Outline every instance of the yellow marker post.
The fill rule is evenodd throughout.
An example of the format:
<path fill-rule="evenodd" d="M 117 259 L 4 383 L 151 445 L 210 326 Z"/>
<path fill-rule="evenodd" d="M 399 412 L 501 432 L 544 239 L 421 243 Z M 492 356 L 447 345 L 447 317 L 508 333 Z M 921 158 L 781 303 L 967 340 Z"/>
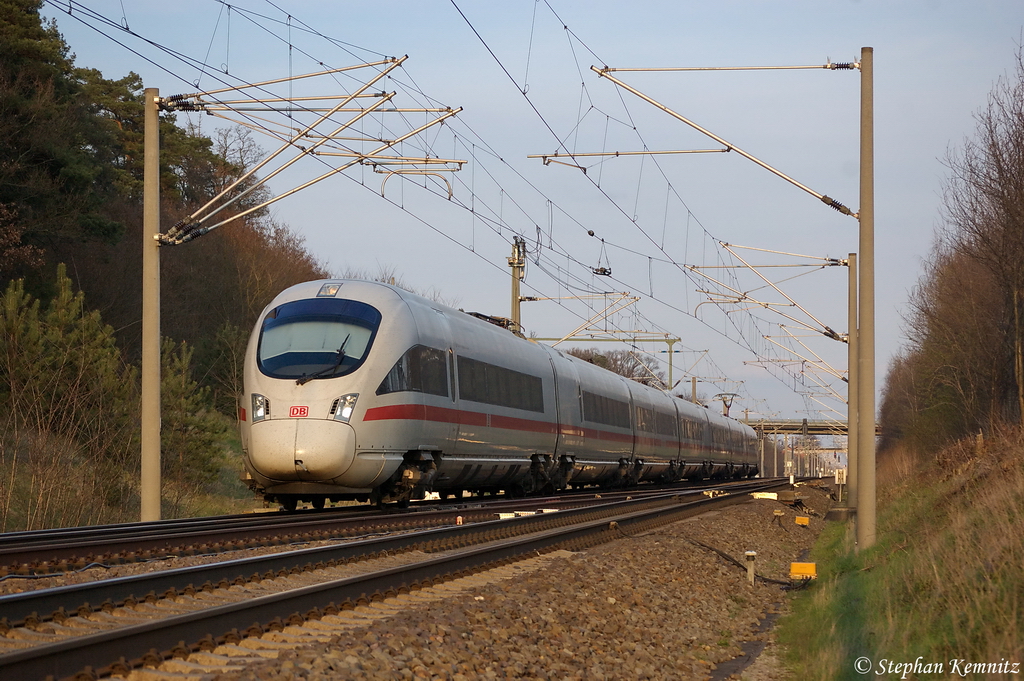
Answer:
<path fill-rule="evenodd" d="M 816 579 L 816 563 L 801 563 L 795 562 L 791 564 L 790 575 L 790 579 L 797 580 Z"/>

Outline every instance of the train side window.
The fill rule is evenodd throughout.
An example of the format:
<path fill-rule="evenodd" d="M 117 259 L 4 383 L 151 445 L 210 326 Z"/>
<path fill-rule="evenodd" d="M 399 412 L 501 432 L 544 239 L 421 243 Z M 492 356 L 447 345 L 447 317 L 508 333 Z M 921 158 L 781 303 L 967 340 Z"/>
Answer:
<path fill-rule="evenodd" d="M 640 406 L 635 406 L 635 425 L 637 430 L 648 432 L 654 432 L 655 425 L 654 420 L 654 412 L 647 408 Z"/>
<path fill-rule="evenodd" d="M 544 413 L 544 398 L 542 381 L 539 377 L 473 359 L 461 355 L 457 357 L 458 367 L 459 399 Z"/>
<path fill-rule="evenodd" d="M 409 349 L 388 373 L 376 391 L 377 395 L 406 391 L 426 393 L 445 397 L 449 396 L 447 357 L 444 351 L 417 344 Z"/>
<path fill-rule="evenodd" d="M 627 402 L 583 390 L 583 420 L 623 428 L 631 428 L 630 408 Z"/>
<path fill-rule="evenodd" d="M 677 437 L 675 425 L 675 420 L 674 415 L 667 414 L 663 412 L 657 411 L 655 412 L 656 426 L 656 432 L 659 434 L 672 437 Z"/>

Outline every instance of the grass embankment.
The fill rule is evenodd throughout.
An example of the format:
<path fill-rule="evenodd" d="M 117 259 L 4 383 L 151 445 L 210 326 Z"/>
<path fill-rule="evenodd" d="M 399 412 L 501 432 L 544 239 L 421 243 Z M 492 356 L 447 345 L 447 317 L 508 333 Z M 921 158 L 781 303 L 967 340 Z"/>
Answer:
<path fill-rule="evenodd" d="M 0 432 L 0 532 L 8 532 L 138 521 L 140 505 L 139 478 L 138 468 L 112 471 L 97 466 L 72 446 L 58 447 L 64 442 L 44 434 L 15 440 L 12 447 Z M 209 479 L 200 483 L 184 481 L 164 472 L 161 483 L 161 518 L 187 518 L 247 512 L 260 506 L 254 495 L 239 478 L 242 467 L 241 445 L 237 437 L 229 432 L 215 456 L 216 471 Z"/>
<path fill-rule="evenodd" d="M 818 583 L 792 600 L 792 613 L 780 623 L 779 640 L 786 648 L 786 664 L 800 679 L 927 678 L 979 677 L 990 678 L 1022 678 L 1012 673 L 1014 661 L 1019 674 L 1024 674 L 1024 433 L 996 440 L 963 442 L 944 451 L 933 461 L 916 461 L 903 451 L 880 460 L 876 547 L 855 553 L 853 524 L 829 523 L 811 555 L 818 565 Z M 987 669 L 996 673 L 976 674 L 975 663 L 1003 665 Z"/>

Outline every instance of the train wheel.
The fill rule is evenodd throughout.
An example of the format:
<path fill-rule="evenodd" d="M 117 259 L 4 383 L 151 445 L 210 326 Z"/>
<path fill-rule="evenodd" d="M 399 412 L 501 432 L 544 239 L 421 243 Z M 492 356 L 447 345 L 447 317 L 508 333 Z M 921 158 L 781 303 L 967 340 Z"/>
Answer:
<path fill-rule="evenodd" d="M 297 498 L 293 497 L 285 497 L 283 498 L 279 498 L 278 500 L 281 505 L 283 510 L 287 512 L 293 512 L 296 510 L 298 502 Z"/>
<path fill-rule="evenodd" d="M 311 501 L 313 508 L 317 510 L 324 510 L 326 503 L 326 497 L 319 496 L 321 497 L 314 497 Z"/>

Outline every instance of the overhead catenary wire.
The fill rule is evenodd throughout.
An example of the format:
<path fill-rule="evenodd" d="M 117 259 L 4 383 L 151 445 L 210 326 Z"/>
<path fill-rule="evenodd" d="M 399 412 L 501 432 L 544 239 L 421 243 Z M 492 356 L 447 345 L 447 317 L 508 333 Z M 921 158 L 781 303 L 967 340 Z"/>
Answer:
<path fill-rule="evenodd" d="M 490 229 L 500 236 L 502 235 L 501 229 L 510 229 L 511 222 L 504 209 L 508 205 L 515 205 L 517 199 L 507 191 L 502 190 L 500 201 L 500 206 L 495 206 L 493 209 L 481 202 L 481 197 L 475 189 L 469 193 L 474 203 L 473 208 L 474 219 L 479 220 Z M 552 267 L 544 267 L 552 271 L 555 261 L 549 259 L 545 252 L 558 253 L 557 257 L 563 259 L 565 263 L 571 263 L 580 268 L 591 268 L 584 262 L 582 262 L 580 258 L 574 257 L 572 248 L 565 248 L 561 245 L 553 226 L 549 231 L 543 249 L 539 250 L 536 255 L 536 261 L 539 263 L 550 262 Z M 416 217 L 422 222 L 438 233 L 443 235 L 453 243 L 465 249 L 467 247 L 456 239 L 454 239 L 436 226 L 429 224 L 429 222 Z M 665 262 L 678 264 L 678 259 L 667 257 L 663 258 L 656 256 L 648 255 L 643 256 L 648 258 L 649 268 L 655 260 L 659 262 L 663 261 Z M 557 265 L 559 269 L 557 274 L 551 275 L 553 280 L 562 285 L 562 278 L 568 275 L 568 270 L 561 265 Z M 583 290 L 592 288 L 589 282 L 585 278 L 575 275 L 571 275 L 576 277 L 576 284 Z M 293 27 L 297 27 L 302 25 L 301 21 L 293 18 L 289 14 L 282 12 L 282 15 L 286 15 L 291 18 L 279 23 L 286 28 L 290 20 Z M 567 214 L 562 207 L 553 202 L 549 206 L 549 210 L 552 214 L 556 211 L 560 214 Z M 651 294 L 655 293 L 653 284 L 648 280 L 648 286 L 639 287 L 627 284 L 627 288 L 636 289 L 640 289 L 647 288 Z M 606 239 L 606 246 L 610 249 L 617 249 L 621 246 L 612 240 Z M 688 309 L 682 309 L 677 306 L 676 310 L 688 316 L 697 319 Z M 385 199 L 408 214 L 413 215 L 409 210 L 390 200 L 385 197 Z M 460 124 L 460 130 L 468 130 L 471 135 L 475 135 L 465 122 Z M 325 39 L 332 40 L 313 30 L 307 30 L 312 35 L 319 35 Z M 478 164 L 473 167 L 481 168 L 485 173 L 488 172 L 485 167 L 486 163 L 482 165 Z M 585 229 L 587 228 L 580 224 L 574 217 L 569 224 L 574 223 Z M 573 32 L 566 27 L 566 36 L 576 36 Z M 649 298 L 657 302 L 661 303 L 668 302 L 658 300 L 654 295 L 650 295 Z M 521 206 L 523 214 L 529 213 L 525 206 Z M 519 233 L 526 231 L 521 229 L 518 230 L 511 226 L 514 232 Z M 491 215 L 485 215 L 483 211 L 485 208 L 491 212 Z M 687 210 L 687 220 L 691 220 L 692 214 Z M 494 154 L 501 164 L 505 162 L 501 160 L 500 155 Z M 247 11 L 247 19 L 255 15 Z M 533 186 L 533 190 L 543 194 L 537 187 Z M 573 46 L 575 55 L 575 43 L 572 39 L 570 42 Z M 461 184 L 464 180 L 456 179 L 455 182 Z M 403 70 L 403 77 L 407 76 L 408 72 Z M 705 320 L 697 320 L 699 321 L 707 326 Z M 349 177 L 355 181 L 361 184 L 358 179 Z M 184 82 L 191 82 L 184 78 L 180 78 Z M 235 13 L 246 10 L 239 10 L 236 8 Z M 651 278 L 649 269 L 647 279 Z M 736 342 L 736 338 L 730 338 L 731 341 Z M 469 252 L 473 252 L 473 248 L 468 248 Z M 272 2 L 267 4 L 276 7 Z M 537 222 L 531 219 L 530 224 Z M 549 2 L 544 4 L 550 8 Z M 522 86 L 529 85 L 525 81 Z M 505 164 L 508 169 L 513 167 Z M 540 116 L 540 110 L 535 108 Z M 501 272 L 504 268 L 497 268 Z M 653 239 L 652 243 L 658 244 Z M 420 91 L 417 87 L 414 91 Z M 553 129 L 549 127 L 554 135 Z M 637 249 L 630 249 L 626 249 L 635 251 Z M 485 257 L 480 259 L 488 260 Z M 223 3 L 227 7 L 232 7 Z M 582 45 L 582 41 L 577 42 Z M 192 62 L 182 62 L 186 64 Z M 520 179 L 525 179 L 520 175 Z M 508 200 L 508 204 L 505 204 L 506 200 Z M 636 227 L 641 227 L 638 223 Z M 514 83 L 515 81 L 509 77 Z M 279 21 L 275 18 L 274 21 Z M 544 116 L 541 116 L 542 121 Z M 627 281 L 630 278 L 626 277 Z"/>
<path fill-rule="evenodd" d="M 183 243 L 207 232 L 225 223 L 223 222 L 207 227 L 187 220 L 173 227 L 168 236 L 164 237 L 165 243 Z M 239 195 L 228 201 L 223 205 L 213 211 L 218 213 L 239 200 L 247 194 L 254 190 L 254 187 L 250 187 Z M 248 84 L 244 87 L 264 88 L 268 85 L 288 81 L 288 79 L 276 79 L 278 80 Z M 239 90 L 238 86 L 230 86 L 217 90 L 205 92 L 206 96 L 227 92 L 235 92 Z M 236 219 L 241 216 L 263 208 L 268 204 L 264 203 L 259 206 L 248 209 L 239 214 L 234 215 L 229 219 Z M 296 157 L 293 161 L 279 168 L 272 174 L 262 179 L 261 183 L 266 181 L 295 161 L 300 157 Z M 178 103 L 185 101 L 189 96 L 183 95 L 167 99 L 169 102 Z M 331 174 L 343 171 L 346 166 L 321 175 L 315 182 L 327 177 Z M 245 180 L 256 171 L 262 168 L 271 158 L 262 161 L 256 169 L 246 174 Z M 297 189 L 274 197 L 271 201 L 277 201 L 297 191 Z M 341 107 L 329 110 L 326 115 L 321 117 L 321 121 L 329 118 L 331 114 Z M 347 67 L 330 71 L 335 73 L 349 70 L 356 67 Z M 317 74 L 309 74 L 300 77 L 311 77 L 315 75 L 322 75 L 322 72 Z M 387 69 L 384 73 L 378 75 L 378 79 L 388 73 Z M 157 43 L 150 41 L 146 42 L 159 47 Z M 303 110 L 312 111 L 308 106 Z M 257 124 L 253 126 L 263 129 Z M 289 141 L 294 144 L 295 139 Z M 377 62 L 381 65 L 386 62 Z M 317 142 L 317 146 L 323 142 Z M 238 111 L 237 105 L 234 110 Z M 397 60 L 386 60 L 392 62 Z M 180 108 L 187 108 L 185 105 Z M 205 219 L 210 219 L 208 215 Z M 171 51 L 167 52 L 175 54 Z M 205 208 L 209 208 L 208 204 Z M 304 187 L 309 185 L 309 182 Z"/>
<path fill-rule="evenodd" d="M 816 66 L 812 68 L 846 69 L 858 68 L 859 64 L 851 63 L 833 64 L 830 62 L 822 67 Z M 556 12 L 551 8 L 549 3 L 546 3 L 558 20 L 560 24 L 562 24 L 568 34 L 573 35 L 578 40 L 580 39 L 574 34 L 560 17 L 558 17 Z M 845 212 L 838 206 L 832 204 L 837 203 L 830 200 L 824 201 L 841 212 Z M 592 49 L 587 48 L 590 53 L 597 58 L 597 54 Z M 817 196 L 823 200 L 828 198 L 813 192 Z M 641 232 L 650 238 L 641 228 Z M 688 210 L 688 220 L 691 215 Z M 634 132 L 637 126 L 633 125 Z M 581 39 L 579 44 L 584 44 Z M 575 59 L 575 51 L 572 52 Z M 579 70 L 579 65 L 577 61 L 577 67 Z"/>
<path fill-rule="evenodd" d="M 718 142 L 733 151 L 815 197 L 830 207 L 844 214 L 855 218 L 859 216 L 837 200 L 816 191 L 792 178 L 758 158 L 734 145 L 650 97 L 620 80 L 609 75 L 608 67 L 600 68 L 591 65 L 591 70 L 661 110 Z"/>
<path fill-rule="evenodd" d="M 843 212 L 839 206 L 833 205 L 836 202 L 832 202 L 831 200 L 825 200 L 825 202 L 840 211 Z M 850 65 L 836 65 L 836 68 L 849 68 L 852 66 Z M 819 198 L 822 198 L 827 199 L 827 197 L 823 197 L 819 196 Z M 642 230 L 641 230 L 642 232 L 644 231 Z M 646 232 L 645 235 L 646 237 Z"/>
<path fill-rule="evenodd" d="M 152 60 L 88 22 L 83 21 L 86 25 L 102 34 L 107 38 L 177 79 L 194 87 L 195 82 Z M 473 253 L 473 251 L 460 242 L 436 227 L 384 196 L 385 200 L 455 244 Z M 133 36 L 187 64 L 191 65 L 195 62 L 173 50 L 166 48 L 155 42 L 133 33 Z M 107 20 L 99 14 L 90 11 L 78 4 L 73 4 L 75 18 L 81 21 L 83 19 L 75 14 L 87 14 L 100 23 L 119 28 L 124 28 Z M 474 253 L 475 255 L 500 271 L 492 262 L 478 253 Z M 225 90 L 235 90 L 219 76 L 216 78 L 227 86 Z M 52 0 L 47 0 L 52 4 Z"/>

